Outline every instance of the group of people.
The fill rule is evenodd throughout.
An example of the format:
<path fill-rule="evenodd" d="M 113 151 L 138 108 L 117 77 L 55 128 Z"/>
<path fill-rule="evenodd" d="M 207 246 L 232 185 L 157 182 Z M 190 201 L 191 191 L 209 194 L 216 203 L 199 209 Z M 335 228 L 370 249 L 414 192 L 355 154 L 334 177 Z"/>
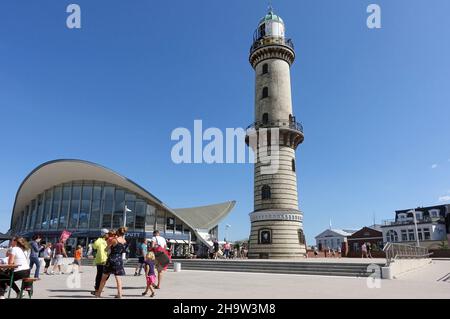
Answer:
<path fill-rule="evenodd" d="M 125 235 L 127 231 L 127 227 L 121 227 L 116 231 L 109 231 L 106 229 L 102 229 L 102 236 L 97 239 L 93 244 L 93 248 L 96 252 L 94 263 L 97 268 L 94 290 L 91 294 L 100 298 L 105 285 L 110 276 L 114 275 L 117 287 L 117 294 L 114 298 L 122 298 L 122 285 L 121 276 L 125 275 L 123 256 L 126 251 L 126 242 Z M 159 231 L 154 231 L 149 250 L 145 238 L 139 246 L 139 264 L 135 271 L 135 276 L 139 276 L 144 268 L 146 283 L 146 289 L 142 294 L 144 297 L 150 291 L 153 298 L 155 295 L 155 289 L 161 289 L 162 273 L 166 270 L 170 262 L 170 254 L 167 249 L 167 243 L 165 239 L 161 237 Z"/>
<path fill-rule="evenodd" d="M 64 267 L 63 259 L 64 257 L 68 258 L 63 239 L 53 244 L 43 242 L 40 235 L 34 235 L 30 244 L 30 272 L 35 267 L 34 277 L 39 279 L 41 263 L 41 258 L 43 258 L 44 264 L 44 274 L 50 275 L 59 274 L 63 274 L 64 272 L 63 265 Z M 74 251 L 74 259 L 72 265 L 72 273 L 75 271 L 81 272 L 82 247 L 79 244 Z"/>
<path fill-rule="evenodd" d="M 63 261 L 67 254 L 62 240 L 54 244 L 42 242 L 42 238 L 36 234 L 29 243 L 24 237 L 14 237 L 11 241 L 5 257 L 0 259 L 0 263 L 15 266 L 6 271 L 0 271 L 0 299 L 4 299 L 5 293 L 10 281 L 12 271 L 14 271 L 14 282 L 10 288 L 14 290 L 19 298 L 20 290 L 15 281 L 30 277 L 31 271 L 35 266 L 34 278 L 39 279 L 42 256 L 45 263 L 44 273 L 49 275 L 57 273 L 63 273 Z M 116 298 L 122 298 L 122 284 L 121 277 L 125 275 L 124 264 L 124 255 L 126 251 L 127 243 L 125 237 L 127 227 L 120 227 L 117 231 L 102 229 L 101 235 L 92 245 L 92 250 L 96 251 L 94 262 L 97 268 L 94 289 L 91 293 L 97 297 L 101 297 L 105 285 L 110 276 L 114 275 L 117 287 L 117 293 Z M 134 275 L 139 276 L 144 269 L 146 288 L 142 295 L 146 296 L 150 290 L 150 297 L 155 297 L 155 289 L 160 289 L 164 270 L 168 268 L 171 258 L 167 246 L 167 241 L 160 235 L 159 231 L 155 231 L 148 247 L 146 239 L 141 242 L 139 264 Z M 72 272 L 76 271 L 80 272 L 83 253 L 82 247 L 78 245 L 74 253 L 74 258 Z"/>
<path fill-rule="evenodd" d="M 211 248 L 209 252 L 209 258 L 212 259 L 224 258 L 228 259 L 243 258 L 247 258 L 248 252 L 248 248 L 244 245 L 235 244 L 233 245 L 226 241 L 221 248 L 217 239 L 215 239 Z"/>
<path fill-rule="evenodd" d="M 361 246 L 362 257 L 360 258 L 372 258 L 371 251 L 372 251 L 372 247 L 371 243 L 367 242 L 368 243 L 363 243 Z"/>

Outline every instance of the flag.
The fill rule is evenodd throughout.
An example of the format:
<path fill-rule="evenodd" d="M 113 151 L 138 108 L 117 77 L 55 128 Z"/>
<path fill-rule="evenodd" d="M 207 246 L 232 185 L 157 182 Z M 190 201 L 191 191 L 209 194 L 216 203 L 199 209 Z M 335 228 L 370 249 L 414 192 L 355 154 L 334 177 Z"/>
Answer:
<path fill-rule="evenodd" d="M 64 230 L 61 235 L 60 237 L 60 241 L 65 242 L 70 236 L 71 234 L 72 233 L 66 230 Z"/>

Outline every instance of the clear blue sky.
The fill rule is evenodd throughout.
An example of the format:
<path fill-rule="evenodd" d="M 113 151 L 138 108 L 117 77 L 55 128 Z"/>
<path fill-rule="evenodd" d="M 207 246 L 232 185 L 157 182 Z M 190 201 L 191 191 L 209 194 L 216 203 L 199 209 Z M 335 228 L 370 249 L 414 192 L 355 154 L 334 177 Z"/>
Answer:
<path fill-rule="evenodd" d="M 49 1 L 2 0 L 0 6 L 0 231 L 8 230 L 15 193 L 24 177 L 40 163 L 59 158 L 78 158 L 100 163 L 132 179 L 175 208 L 237 199 L 237 206 L 221 226 L 231 224 L 231 239 L 247 238 L 249 231 L 249 214 L 253 207 L 253 169 L 251 164 L 193 165 L 174 165 L 170 159 L 172 129 L 181 126 L 192 128 L 194 119 L 202 119 L 206 127 L 245 127 L 253 121 L 254 75 L 247 59 L 254 29 L 266 10 L 267 1 L 255 0 L 137 1 L 99 0 Z M 308 241 L 328 226 L 331 217 L 334 228 L 354 228 L 371 224 L 375 212 L 377 221 L 393 217 L 393 210 L 441 203 L 438 198 L 450 195 L 450 40 L 450 2 L 446 0 L 422 1 L 413 0 L 289 1 L 273 0 L 274 9 L 285 19 L 288 34 L 295 42 L 298 57 L 291 70 L 294 113 L 305 129 L 305 141 L 296 152 L 300 202 Z M 366 7 L 375 1 L 382 7 L 382 30 L 369 30 L 366 26 Z M 77 2 L 82 8 L 82 30 L 66 29 L 66 5 Z"/>

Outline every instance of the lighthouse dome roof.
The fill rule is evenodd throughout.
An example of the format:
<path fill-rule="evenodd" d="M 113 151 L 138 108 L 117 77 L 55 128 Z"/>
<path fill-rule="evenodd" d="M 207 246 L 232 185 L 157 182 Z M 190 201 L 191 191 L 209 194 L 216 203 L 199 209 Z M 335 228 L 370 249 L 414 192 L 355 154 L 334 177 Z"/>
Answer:
<path fill-rule="evenodd" d="M 270 21 L 275 21 L 280 23 L 284 23 L 281 17 L 275 14 L 271 8 L 268 13 L 260 20 L 259 24 L 261 24 Z"/>

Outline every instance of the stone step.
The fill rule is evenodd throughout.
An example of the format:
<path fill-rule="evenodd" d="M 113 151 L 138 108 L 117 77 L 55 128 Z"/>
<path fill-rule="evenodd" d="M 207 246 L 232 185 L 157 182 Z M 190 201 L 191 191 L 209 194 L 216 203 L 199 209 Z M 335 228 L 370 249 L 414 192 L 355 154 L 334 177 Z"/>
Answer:
<path fill-rule="evenodd" d="M 241 260 L 243 261 L 227 260 L 211 260 L 189 259 L 173 259 L 171 264 L 169 265 L 169 269 L 173 269 L 173 263 L 177 262 L 181 263 L 181 269 L 187 270 L 206 271 L 221 271 L 240 272 L 263 273 L 286 274 L 324 275 L 325 276 L 339 276 L 366 277 L 371 274 L 367 271 L 368 264 L 362 263 L 327 263 L 311 262 L 255 261 Z M 130 268 L 135 268 L 138 263 L 137 259 L 130 259 L 125 263 L 125 267 Z M 82 265 L 93 265 L 93 260 L 84 259 Z M 379 266 L 383 266 L 381 263 Z"/>

